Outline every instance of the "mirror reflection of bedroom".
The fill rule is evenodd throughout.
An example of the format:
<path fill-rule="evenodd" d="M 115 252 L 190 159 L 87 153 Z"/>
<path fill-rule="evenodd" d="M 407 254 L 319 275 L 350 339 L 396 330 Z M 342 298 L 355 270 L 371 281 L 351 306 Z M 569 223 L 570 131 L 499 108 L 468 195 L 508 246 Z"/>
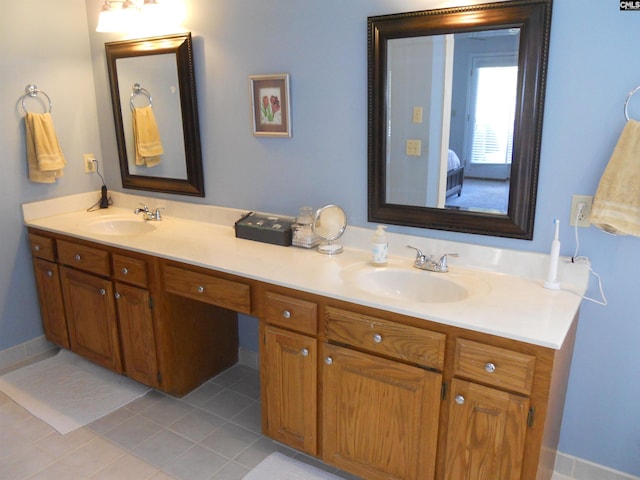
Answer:
<path fill-rule="evenodd" d="M 504 214 L 508 211 L 509 189 L 518 76 L 519 28 L 397 39 L 390 41 L 388 66 L 389 70 L 388 108 L 387 201 L 391 203 Z M 407 124 L 407 110 L 413 117 Z"/>

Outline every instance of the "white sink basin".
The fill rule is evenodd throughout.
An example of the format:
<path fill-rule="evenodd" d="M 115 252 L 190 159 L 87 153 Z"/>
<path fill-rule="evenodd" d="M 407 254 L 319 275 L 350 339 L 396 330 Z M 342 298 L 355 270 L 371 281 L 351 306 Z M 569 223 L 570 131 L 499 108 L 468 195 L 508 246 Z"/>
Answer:
<path fill-rule="evenodd" d="M 352 283 L 357 289 L 375 296 L 420 303 L 446 303 L 462 301 L 482 290 L 489 291 L 487 282 L 481 282 L 474 278 L 466 278 L 462 275 L 450 273 L 437 273 L 419 270 L 412 267 L 399 267 L 395 266 L 375 267 L 369 264 L 363 263 L 345 268 L 343 272 L 343 279 Z"/>
<path fill-rule="evenodd" d="M 106 217 L 92 221 L 83 226 L 85 229 L 95 234 L 121 236 L 126 236 L 137 235 L 151 232 L 155 230 L 155 226 L 149 222 L 136 218 L 110 217 Z"/>

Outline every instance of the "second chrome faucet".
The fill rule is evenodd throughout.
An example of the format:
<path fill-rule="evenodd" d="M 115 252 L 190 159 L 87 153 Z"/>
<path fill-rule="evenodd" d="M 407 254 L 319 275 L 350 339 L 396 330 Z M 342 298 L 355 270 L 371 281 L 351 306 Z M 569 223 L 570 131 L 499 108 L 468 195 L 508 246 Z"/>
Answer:
<path fill-rule="evenodd" d="M 408 244 L 407 247 L 416 250 L 416 257 L 413 266 L 416 268 L 433 272 L 444 273 L 448 272 L 448 262 L 447 260 L 449 256 L 454 257 L 459 255 L 455 253 L 446 253 L 441 256 L 439 260 L 435 260 L 433 256 L 427 256 L 423 254 L 421 250 Z"/>

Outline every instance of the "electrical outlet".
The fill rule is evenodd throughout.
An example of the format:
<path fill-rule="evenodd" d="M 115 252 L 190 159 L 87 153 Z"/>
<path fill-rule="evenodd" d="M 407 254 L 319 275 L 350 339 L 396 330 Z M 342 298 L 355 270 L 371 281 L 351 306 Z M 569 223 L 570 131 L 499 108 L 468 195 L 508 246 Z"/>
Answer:
<path fill-rule="evenodd" d="M 589 220 L 591 212 L 593 200 L 593 196 L 585 195 L 573 195 L 572 198 L 570 221 L 571 226 L 585 227 L 589 227 L 591 224 Z M 582 210 L 578 216 L 579 206 L 583 206 Z"/>
<path fill-rule="evenodd" d="M 411 156 L 420 156 L 421 154 L 421 140 L 415 139 L 408 139 L 406 142 L 406 155 Z"/>
<path fill-rule="evenodd" d="M 94 154 L 84 154 L 84 169 L 85 173 L 95 173 L 96 171 L 96 162 Z"/>
<path fill-rule="evenodd" d="M 423 121 L 423 108 L 418 106 L 414 106 L 413 109 L 413 113 L 412 120 L 414 124 L 421 124 Z"/>

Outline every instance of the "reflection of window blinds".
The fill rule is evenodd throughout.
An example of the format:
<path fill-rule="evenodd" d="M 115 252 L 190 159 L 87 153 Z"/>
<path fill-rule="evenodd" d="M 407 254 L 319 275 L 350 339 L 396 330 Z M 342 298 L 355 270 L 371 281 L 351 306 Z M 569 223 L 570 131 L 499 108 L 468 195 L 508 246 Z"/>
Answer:
<path fill-rule="evenodd" d="M 513 146 L 513 136 L 515 113 L 517 78 L 517 66 L 501 67 L 478 67 L 474 72 L 477 83 L 474 101 L 473 137 L 471 149 L 471 162 L 476 163 L 483 163 L 500 164 L 511 163 Z"/>

